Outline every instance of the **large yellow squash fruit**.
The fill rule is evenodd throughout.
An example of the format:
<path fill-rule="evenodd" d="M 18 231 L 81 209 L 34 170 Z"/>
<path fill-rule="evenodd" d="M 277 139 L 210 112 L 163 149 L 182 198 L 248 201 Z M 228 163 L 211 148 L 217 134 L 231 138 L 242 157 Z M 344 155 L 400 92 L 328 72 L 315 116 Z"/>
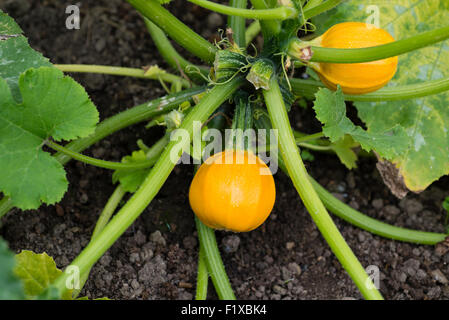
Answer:
<path fill-rule="evenodd" d="M 335 90 L 338 83 L 345 94 L 362 94 L 375 91 L 386 85 L 396 72 L 398 61 L 398 57 L 392 57 L 381 60 L 362 63 L 320 63 L 316 65 L 316 70 L 325 85 L 334 90 Z M 334 48 L 361 48 L 382 45 L 394 41 L 394 38 L 386 31 L 373 25 L 359 22 L 346 22 L 335 25 L 329 29 L 319 38 L 321 42 L 321 47 Z"/>
<path fill-rule="evenodd" d="M 269 169 L 264 162 L 250 151 L 225 150 L 212 156 L 202 164 L 194 177 L 189 190 L 189 199 L 192 210 L 205 225 L 215 229 L 223 229 L 238 232 L 250 231 L 261 225 L 267 218 L 272 210 L 275 200 L 275 185 L 273 177 Z"/>

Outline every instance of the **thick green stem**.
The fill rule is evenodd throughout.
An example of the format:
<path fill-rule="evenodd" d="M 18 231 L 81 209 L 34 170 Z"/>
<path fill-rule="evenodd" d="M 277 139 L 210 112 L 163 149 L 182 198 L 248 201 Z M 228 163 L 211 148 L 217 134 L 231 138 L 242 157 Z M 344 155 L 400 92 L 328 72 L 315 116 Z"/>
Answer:
<path fill-rule="evenodd" d="M 232 6 L 228 6 L 220 4 L 205 0 L 187 0 L 197 5 L 210 10 L 227 15 L 237 16 L 242 17 L 249 19 L 268 20 L 283 20 L 295 17 L 297 14 L 296 10 L 293 8 L 283 6 L 275 8 L 265 9 L 252 9 L 236 8 Z"/>
<path fill-rule="evenodd" d="M 216 241 L 214 230 L 206 226 L 195 216 L 195 220 L 199 238 L 203 247 L 205 260 L 212 280 L 218 295 L 221 300 L 234 300 L 236 299 L 225 270 Z"/>
<path fill-rule="evenodd" d="M 160 69 L 156 72 L 147 74 L 144 69 L 111 66 L 91 65 L 63 64 L 65 65 L 58 64 L 60 65 L 54 65 L 55 67 L 64 72 L 86 73 L 109 74 L 107 75 L 125 76 L 141 78 L 147 79 L 158 80 L 171 83 L 180 82 L 184 88 L 190 87 L 190 83 L 187 80 L 175 75 L 170 74 L 165 71 Z"/>
<path fill-rule="evenodd" d="M 257 21 L 252 22 L 247 28 L 245 34 L 245 47 L 248 47 L 254 39 L 260 32 L 261 31 L 261 27 L 260 22 L 256 20 Z"/>
<path fill-rule="evenodd" d="M 342 2 L 344 1 L 342 0 L 328 0 L 324 2 L 319 1 L 320 3 L 316 5 L 310 4 L 309 6 L 309 2 L 304 8 L 303 17 L 303 23 L 304 23 L 309 19 L 333 8 Z M 312 1 L 315 2 L 317 1 Z"/>
<path fill-rule="evenodd" d="M 336 198 L 311 177 L 310 176 L 310 181 L 326 207 L 337 216 L 346 221 L 371 233 L 391 239 L 413 243 L 433 245 L 438 243 L 444 241 L 448 234 L 435 233 L 415 230 L 397 227 L 377 220 L 361 213 L 342 202 Z"/>
<path fill-rule="evenodd" d="M 345 95 L 345 100 L 350 101 L 359 101 L 374 102 L 413 99 L 422 97 L 441 93 L 449 90 L 449 78 L 442 78 L 444 79 L 432 80 L 408 85 L 398 86 L 391 86 L 382 88 L 374 92 L 360 95 Z M 293 93 L 298 96 L 303 96 L 307 98 L 313 98 L 315 93 L 317 92 L 319 88 L 323 88 L 326 86 L 319 81 L 311 80 L 295 79 L 289 79 Z"/>
<path fill-rule="evenodd" d="M 208 68 L 200 66 L 195 66 L 191 63 L 185 59 L 177 52 L 168 39 L 163 31 L 147 18 L 143 18 L 147 28 L 157 48 L 159 53 L 163 58 L 173 69 L 178 70 L 184 73 L 195 81 L 200 82 L 204 82 L 204 78 L 198 75 L 198 72 L 207 77 L 209 72 Z"/>
<path fill-rule="evenodd" d="M 394 226 L 377 220 L 367 216 L 360 212 L 352 208 L 338 199 L 330 193 L 311 177 L 309 176 L 310 181 L 318 195 L 327 209 L 340 218 L 360 228 L 377 235 L 387 238 L 395 240 L 413 243 L 434 245 L 444 240 L 449 235 L 445 234 L 408 229 Z M 272 128 L 270 124 L 264 121 L 256 122 L 256 127 L 268 130 Z M 285 165 L 282 160 L 282 159 L 278 159 L 279 166 L 285 174 L 289 175 Z M 305 138 L 315 136 L 315 135 L 319 136 L 320 133 L 308 136 L 295 131 L 293 132 L 296 137 L 300 136 Z"/>
<path fill-rule="evenodd" d="M 65 147 L 70 150 L 76 152 L 80 152 L 95 143 L 109 135 L 117 131 L 137 123 L 148 120 L 148 119 L 168 112 L 179 106 L 183 102 L 190 99 L 195 95 L 201 93 L 206 89 L 203 87 L 197 87 L 177 93 L 168 95 L 134 107 L 124 111 L 101 122 L 97 127 L 94 133 L 90 136 L 68 143 Z M 63 164 L 67 163 L 71 158 L 71 157 L 59 152 L 55 156 L 56 159 Z"/>
<path fill-rule="evenodd" d="M 101 213 L 99 219 L 98 219 L 94 230 L 91 239 L 91 241 L 101 232 L 109 221 L 111 217 L 120 203 L 126 193 L 126 191 L 119 185 L 115 190 L 109 199 Z M 74 297 L 77 297 L 81 291 L 89 276 L 90 270 L 89 268 L 85 273 L 81 274 L 80 281 L 80 288 L 74 291 L 73 294 Z"/>
<path fill-rule="evenodd" d="M 449 38 L 449 26 L 448 26 L 415 35 L 409 38 L 396 41 L 386 44 L 372 47 L 348 49 L 336 48 L 328 48 L 315 46 L 310 43 L 296 39 L 292 39 L 287 50 L 287 54 L 294 58 L 301 60 L 303 56 L 303 50 L 307 48 L 312 49 L 311 58 L 307 61 L 316 62 L 341 63 L 356 63 L 374 61 L 396 56 L 415 50 L 440 42 Z"/>
<path fill-rule="evenodd" d="M 301 133 L 298 131 L 293 131 L 293 135 L 294 133 L 296 143 L 300 143 L 307 142 L 312 140 L 316 140 L 321 138 L 324 137 L 324 133 L 323 132 L 319 132 L 314 134 L 309 134 L 311 135 Z"/>
<path fill-rule="evenodd" d="M 74 152 L 80 152 L 109 135 L 131 125 L 147 120 L 152 117 L 171 111 L 183 102 L 190 99 L 195 95 L 202 93 L 206 89 L 203 87 L 197 87 L 191 89 L 185 90 L 179 93 L 171 94 L 131 108 L 107 119 L 98 124 L 93 134 L 85 138 L 75 140 L 67 144 L 65 148 Z M 0 202 L 0 218 L 10 211 L 14 207 L 12 199 L 6 195 Z M 73 158 L 63 153 L 59 152 L 53 156 L 63 165 Z"/>
<path fill-rule="evenodd" d="M 445 240 L 449 235 L 448 234 L 422 231 L 398 227 L 383 222 L 370 217 L 352 208 L 334 196 L 323 187 L 315 180 L 309 176 L 310 181 L 326 208 L 338 217 L 362 229 L 372 233 L 389 239 L 405 242 L 428 245 L 434 245 Z M 287 170 L 283 162 L 279 161 L 279 167 L 287 174 L 288 174 Z"/>
<path fill-rule="evenodd" d="M 82 162 L 91 165 L 107 169 L 114 170 L 135 170 L 149 168 L 155 163 L 157 159 L 149 159 L 145 161 L 130 163 L 125 163 L 109 161 L 104 160 L 91 157 L 75 152 L 52 141 L 46 141 L 45 144 L 51 148 L 71 158 Z"/>
<path fill-rule="evenodd" d="M 101 232 L 110 220 L 113 214 L 116 210 L 126 193 L 126 192 L 120 184 L 117 187 L 109 199 L 98 219 L 91 238 L 91 241 Z M 160 154 L 163 150 L 169 141 L 169 134 L 167 134 L 149 148 L 146 152 L 146 157 L 155 163 Z M 82 289 L 84 285 L 88 278 L 90 271 L 90 269 L 81 275 L 80 284 L 80 289 L 74 291 L 73 295 L 76 297 Z"/>
<path fill-rule="evenodd" d="M 156 0 L 126 0 L 145 17 L 149 19 L 165 32 L 174 40 L 183 47 L 204 61 L 208 63 L 212 64 L 214 60 L 217 48 L 192 30 L 169 12 L 169 11 L 162 7 L 160 3 Z"/>
<path fill-rule="evenodd" d="M 110 220 L 113 214 L 119 205 L 124 196 L 126 192 L 119 184 L 113 193 L 106 204 L 97 222 L 92 235 L 91 241 L 95 239 L 100 233 L 104 228 Z"/>
<path fill-rule="evenodd" d="M 329 215 L 311 183 L 303 162 L 300 156 L 290 124 L 277 80 L 274 76 L 270 82 L 270 90 L 263 90 L 265 100 L 274 129 L 278 129 L 281 155 L 293 183 L 312 218 L 326 241 L 342 265 L 351 277 L 363 295 L 367 299 L 382 299 L 381 295 L 375 287 L 360 263 L 340 233 Z"/>
<path fill-rule="evenodd" d="M 297 141 L 297 145 L 301 147 L 316 151 L 325 151 L 327 152 L 332 151 L 332 146 L 321 146 L 316 144 L 304 143 L 300 142 L 298 143 Z"/>
<path fill-rule="evenodd" d="M 303 4 L 303 9 L 305 10 L 309 10 L 314 7 L 321 4 L 324 1 L 322 0 L 309 0 L 304 6 Z"/>
<path fill-rule="evenodd" d="M 88 245 L 70 265 L 78 267 L 81 275 L 94 265 L 94 264 L 126 230 L 138 217 L 153 199 L 159 191 L 162 186 L 175 166 L 181 155 L 179 148 L 180 141 L 171 141 L 168 145 L 151 171 L 137 191 L 98 235 Z M 241 77 L 237 77 L 228 83 L 216 86 L 207 93 L 185 118 L 180 128 L 180 132 L 192 137 L 194 125 L 194 121 L 198 121 L 203 124 L 213 112 L 221 104 L 240 86 L 243 81 Z M 65 272 L 52 284 L 62 292 L 66 291 L 66 280 L 70 275 Z M 183 150 L 190 141 L 183 141 L 181 146 Z"/>
<path fill-rule="evenodd" d="M 204 246 L 200 244 L 199 254 L 198 261 L 196 290 L 196 294 L 195 299 L 198 300 L 206 300 L 207 297 L 208 281 L 209 276 L 207 266 L 205 259 L 205 255 L 203 247 Z"/>
<path fill-rule="evenodd" d="M 245 36 L 246 22 L 245 18 L 237 16 L 228 16 L 228 27 L 231 28 L 234 42 L 236 43 L 238 47 L 242 48 L 246 48 L 246 40 Z M 230 6 L 232 7 L 241 9 L 246 8 L 247 4 L 247 0 L 230 0 Z"/>
<path fill-rule="evenodd" d="M 274 36 L 278 34 L 281 30 L 281 25 L 279 21 L 273 20 L 261 20 L 260 23 L 262 31 L 264 38 L 265 41 L 267 41 Z M 265 0 L 250 0 L 254 8 L 258 10 L 264 10 L 269 9 L 268 5 L 266 4 Z"/>

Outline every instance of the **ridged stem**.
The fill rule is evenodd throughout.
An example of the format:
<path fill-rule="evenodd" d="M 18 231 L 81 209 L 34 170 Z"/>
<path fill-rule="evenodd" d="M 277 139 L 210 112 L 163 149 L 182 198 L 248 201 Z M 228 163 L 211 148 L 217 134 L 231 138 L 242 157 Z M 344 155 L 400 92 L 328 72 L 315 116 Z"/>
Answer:
<path fill-rule="evenodd" d="M 289 122 L 287 113 L 279 86 L 276 77 L 273 77 L 270 82 L 270 89 L 263 91 L 265 100 L 272 124 L 274 129 L 278 129 L 280 152 L 290 177 L 304 204 L 315 223 L 326 241 L 344 268 L 348 273 L 362 294 L 367 299 L 383 299 L 382 296 L 376 288 L 360 263 L 344 239 L 329 215 L 315 190 L 310 182 L 309 177 L 296 145 L 294 136 Z"/>
<path fill-rule="evenodd" d="M 227 276 L 218 248 L 215 236 L 214 230 L 206 226 L 195 216 L 195 220 L 198 234 L 204 251 L 204 257 L 212 280 L 218 295 L 221 300 L 235 300 L 236 298 L 233 291 L 228 277 Z"/>
<path fill-rule="evenodd" d="M 91 268 L 98 260 L 114 243 L 138 217 L 153 199 L 159 191 L 162 186 L 175 166 L 177 161 L 181 156 L 181 152 L 175 151 L 179 146 L 179 141 L 170 141 L 157 162 L 139 188 L 123 207 L 119 211 L 99 234 L 91 241 L 71 264 L 72 267 L 78 268 L 80 274 L 82 274 Z M 217 108 L 238 89 L 242 82 L 242 78 L 238 77 L 227 83 L 216 86 L 207 93 L 185 118 L 179 129 L 192 137 L 193 131 L 194 121 L 198 121 L 203 124 L 213 112 Z M 52 284 L 62 293 L 67 290 L 66 281 L 70 276 L 69 272 L 65 272 Z"/>
<path fill-rule="evenodd" d="M 228 6 L 220 4 L 205 0 L 187 0 L 197 5 L 202 7 L 222 14 L 243 17 L 248 19 L 267 20 L 283 20 L 295 17 L 297 14 L 296 10 L 293 8 L 283 6 L 275 8 L 263 9 L 253 9 L 237 8 L 232 6 Z"/>
<path fill-rule="evenodd" d="M 306 56 L 311 58 L 307 61 L 314 62 L 341 63 L 356 63 L 374 61 L 396 56 L 415 50 L 440 42 L 449 38 L 449 26 L 444 27 L 421 33 L 406 39 L 399 40 L 382 45 L 370 47 L 349 49 L 321 47 L 313 45 L 313 42 L 302 41 L 295 38 L 290 41 L 287 51 L 288 55 L 299 60 L 303 59 L 303 50 L 310 48 L 311 53 Z"/>
<path fill-rule="evenodd" d="M 184 88 L 190 87 L 190 83 L 187 80 L 180 77 L 161 70 L 152 74 L 146 74 L 146 71 L 143 69 L 112 66 L 94 65 L 63 64 L 56 64 L 55 67 L 64 72 L 87 73 L 107 74 L 109 75 L 134 77 L 146 79 L 159 80 L 171 83 L 180 82 Z"/>
<path fill-rule="evenodd" d="M 413 99 L 422 97 L 441 93 L 449 90 L 449 78 L 444 78 L 442 79 L 426 81 L 408 85 L 398 86 L 391 86 L 382 88 L 374 92 L 360 95 L 344 95 L 346 101 L 364 101 L 369 102 L 392 101 L 398 100 Z M 295 79 L 289 79 L 292 89 L 292 91 L 295 95 L 313 98 L 318 89 L 326 86 L 319 81 L 311 80 Z"/>
<path fill-rule="evenodd" d="M 180 45 L 204 61 L 208 63 L 212 64 L 214 60 L 217 48 L 199 35 L 178 19 L 167 10 L 156 0 L 127 0 L 131 5 L 145 17 L 154 23 Z"/>
<path fill-rule="evenodd" d="M 126 110 L 115 115 L 105 120 L 98 124 L 93 134 L 87 137 L 75 140 L 65 145 L 65 148 L 74 152 L 80 152 L 109 135 L 122 129 L 137 123 L 147 120 L 152 117 L 169 112 L 175 108 L 184 101 L 189 100 L 195 95 L 202 93 L 206 89 L 203 87 L 196 87 L 177 93 L 168 95 L 142 104 Z M 0 218 L 9 212 L 14 206 L 12 199 L 8 196 L 4 196 L 0 201 Z M 69 155 L 59 152 L 53 155 L 61 164 L 65 164 L 72 159 Z"/>
<path fill-rule="evenodd" d="M 232 32 L 233 39 L 237 46 L 241 48 L 246 48 L 246 40 L 245 36 L 246 26 L 246 19 L 243 17 L 230 15 L 228 18 L 228 28 L 231 28 Z M 247 0 L 230 0 L 230 6 L 235 8 L 242 9 L 246 8 L 247 4 Z"/>

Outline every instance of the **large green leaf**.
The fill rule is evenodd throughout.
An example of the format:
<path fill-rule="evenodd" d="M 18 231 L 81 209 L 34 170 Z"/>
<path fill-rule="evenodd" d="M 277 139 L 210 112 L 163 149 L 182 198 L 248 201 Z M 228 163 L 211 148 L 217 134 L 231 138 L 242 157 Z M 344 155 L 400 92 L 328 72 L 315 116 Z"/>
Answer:
<path fill-rule="evenodd" d="M 449 172 L 449 92 L 413 100 L 376 103 L 360 102 L 355 103 L 360 118 L 366 123 L 368 130 L 381 131 L 398 124 L 405 128 L 408 136 L 405 152 L 399 152 L 394 158 L 390 159 L 396 168 L 396 180 L 404 183 L 407 188 L 416 192 L 423 190 L 434 181 Z M 447 25 L 449 18 L 449 0 L 421 0 L 371 1 L 351 0 L 339 5 L 336 9 L 318 17 L 315 21 L 321 32 L 337 22 L 350 21 L 375 22 L 374 18 L 378 9 L 380 26 L 389 32 L 397 40 L 407 38 L 414 34 L 430 30 Z M 403 55 L 399 56 L 399 68 L 394 78 L 390 81 L 389 86 L 394 86 L 418 83 L 424 81 L 440 79 L 449 76 L 449 40 Z"/>
<path fill-rule="evenodd" d="M 20 300 L 25 298 L 24 289 L 21 281 L 14 273 L 14 269 L 16 262 L 14 258 L 14 253 L 9 250 L 4 240 L 0 238 L 0 300 Z"/>
<path fill-rule="evenodd" d="M 42 67 L 38 69 L 29 69 L 19 77 L 19 87 L 23 102 L 19 104 L 15 101 L 5 80 L 0 79 L 0 167 L 2 171 L 0 175 L 0 191 L 12 198 L 14 205 L 22 209 L 34 209 L 40 207 L 41 201 L 50 204 L 57 202 L 61 199 L 67 188 L 67 182 L 62 165 L 41 148 L 46 139 L 52 138 L 58 141 L 84 137 L 92 133 L 99 118 L 98 113 L 84 89 L 70 77 L 63 76 L 62 72 L 54 68 Z"/>
<path fill-rule="evenodd" d="M 400 153 L 405 151 L 405 146 L 407 141 L 406 134 L 401 126 L 397 125 L 387 128 L 382 128 L 382 130 L 366 130 L 354 124 L 346 115 L 346 105 L 344 100 L 344 96 L 340 87 L 338 87 L 337 91 L 333 92 L 326 88 L 321 88 L 316 94 L 316 99 L 313 107 L 319 120 L 323 123 L 323 133 L 334 143 L 342 143 L 346 135 L 350 136 L 356 141 L 360 143 L 361 147 L 367 151 L 376 150 L 383 158 L 390 159 L 397 157 Z"/>
<path fill-rule="evenodd" d="M 57 268 L 56 264 L 53 259 L 45 253 L 38 254 L 24 249 L 22 252 L 16 255 L 16 265 L 14 269 L 15 275 L 22 280 L 25 293 L 28 299 L 34 298 L 44 293 L 51 284 L 58 276 L 62 274 L 61 270 Z M 71 300 L 71 290 L 68 290 L 61 298 L 65 300 Z M 45 298 L 50 299 L 59 298 L 57 292 L 48 297 L 48 294 Z"/>
<path fill-rule="evenodd" d="M 73 300 L 72 294 L 73 290 L 71 289 L 67 290 L 61 295 L 59 290 L 51 285 L 63 272 L 57 267 L 53 258 L 45 253 L 38 254 L 28 250 L 24 250 L 15 256 L 15 263 L 14 272 L 15 276 L 19 278 L 23 284 L 23 290 L 25 293 L 27 299 L 52 300 Z M 79 297 L 75 300 L 88 300 L 88 297 Z M 106 297 L 95 299 L 96 300 L 110 300 Z"/>
<path fill-rule="evenodd" d="M 7 39 L 9 37 L 18 35 L 22 33 L 21 29 L 15 21 L 0 9 L 0 34 L 3 38 Z"/>
<path fill-rule="evenodd" d="M 5 79 L 11 89 L 13 97 L 17 100 L 20 100 L 18 81 L 20 74 L 31 67 L 37 68 L 41 66 L 53 66 L 50 62 L 38 52 L 32 49 L 29 45 L 27 40 L 22 34 L 22 30 L 21 29 L 10 16 L 0 10 L 0 78 Z"/>

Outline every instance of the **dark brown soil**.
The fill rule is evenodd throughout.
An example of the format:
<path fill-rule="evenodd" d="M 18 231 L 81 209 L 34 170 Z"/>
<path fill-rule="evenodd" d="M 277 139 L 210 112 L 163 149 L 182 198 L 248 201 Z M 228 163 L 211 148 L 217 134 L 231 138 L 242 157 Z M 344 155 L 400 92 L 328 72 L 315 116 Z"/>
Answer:
<path fill-rule="evenodd" d="M 288 177 L 280 172 L 276 174 L 277 196 L 274 211 L 262 227 L 252 232 L 240 234 L 216 232 L 228 274 L 238 299 L 360 299 L 361 295 L 329 249 L 302 204 Z M 198 245 L 193 218 L 188 202 L 187 192 L 192 176 L 192 167 L 184 165 L 176 168 L 156 198 L 133 225 L 95 265 L 83 293 L 93 298 L 106 296 L 115 299 L 193 299 L 195 291 Z M 65 2 L 57 0 L 0 0 L 0 8 L 11 14 L 23 28 L 32 46 L 56 63 L 78 63 L 116 65 L 135 67 L 156 64 L 163 68 L 167 67 L 158 54 L 140 18 L 130 6 L 121 0 L 81 1 L 81 30 L 65 29 Z M 22 212 L 15 209 L 3 219 L 0 233 L 15 252 L 24 249 L 47 253 L 55 258 L 57 265 L 62 268 L 68 265 L 88 242 L 97 218 L 114 188 L 111 181 L 111 172 L 72 161 L 66 166 L 70 187 L 63 200 L 56 206 L 44 206 L 36 211 Z M 360 160 L 358 169 L 351 172 L 345 169 L 334 156 L 315 154 L 315 160 L 306 164 L 312 175 L 338 197 L 368 215 L 398 226 L 443 233 L 445 214 L 440 204 L 448 192 L 448 178 L 442 179 L 420 195 L 410 195 L 401 202 L 392 196 L 379 177 L 373 159 L 365 158 Z M 335 217 L 335 222 L 364 266 L 376 265 L 381 271 L 380 291 L 388 299 L 449 299 L 449 253 L 431 246 L 414 245 L 387 240 L 363 231 Z M 119 77 L 77 74 L 72 76 L 85 86 L 103 119 L 125 109 L 164 94 L 159 83 Z M 122 131 L 93 146 L 84 153 L 97 157 L 116 161 L 137 148 L 135 141 L 139 138 L 150 144 L 163 132 L 158 129 L 146 131 L 143 124 Z M 205 37 L 211 40 L 217 35 L 212 31 L 225 24 L 225 19 L 182 1 L 176 1 L 171 6 L 176 15 Z M 311 110 L 294 107 L 291 116 L 292 124 L 302 131 L 313 132 L 319 128 Z M 210 285 L 209 298 L 215 299 L 216 295 Z"/>

